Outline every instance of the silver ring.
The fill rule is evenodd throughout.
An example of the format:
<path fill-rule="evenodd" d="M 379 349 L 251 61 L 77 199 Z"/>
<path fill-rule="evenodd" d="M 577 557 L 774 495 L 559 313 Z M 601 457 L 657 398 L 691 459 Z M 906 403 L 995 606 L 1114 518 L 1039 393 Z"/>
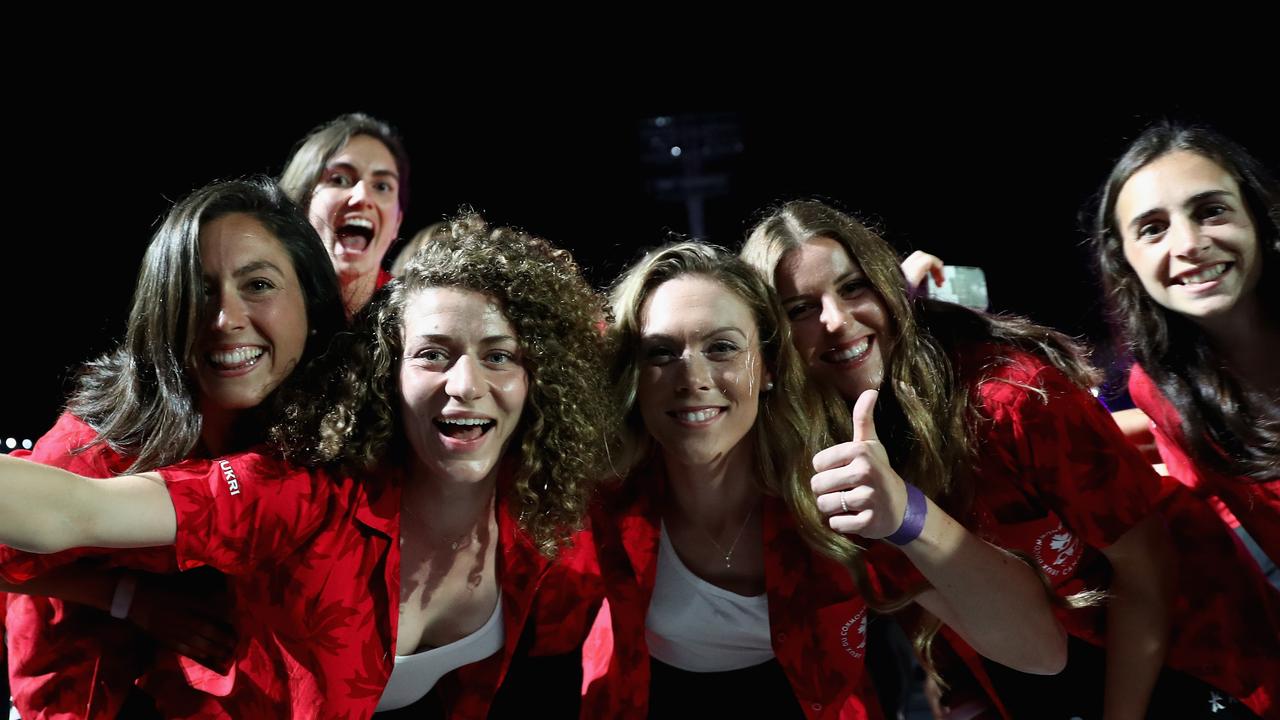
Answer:
<path fill-rule="evenodd" d="M 843 513 L 847 514 L 851 513 L 846 503 L 845 496 L 843 490 L 839 494 L 841 507 L 843 511 Z"/>

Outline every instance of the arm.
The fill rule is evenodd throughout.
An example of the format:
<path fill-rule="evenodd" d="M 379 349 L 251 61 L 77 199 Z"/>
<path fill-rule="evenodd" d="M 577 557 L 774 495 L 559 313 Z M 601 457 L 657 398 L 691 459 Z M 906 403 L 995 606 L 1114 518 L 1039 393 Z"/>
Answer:
<path fill-rule="evenodd" d="M 1144 457 L 1153 465 L 1159 464 L 1163 462 L 1158 452 L 1154 435 L 1151 429 L 1149 418 L 1141 409 L 1133 408 L 1112 413 L 1112 418 L 1120 428 L 1126 439 L 1140 451 Z"/>
<path fill-rule="evenodd" d="M 191 658 L 212 669 L 226 671 L 237 640 L 228 620 L 228 601 L 221 576 L 198 572 L 162 576 L 121 570 L 110 570 L 75 562 L 20 584 L 0 581 L 0 592 L 49 597 L 94 608 L 104 613 L 110 613 L 122 579 L 132 575 L 137 587 L 124 604 L 126 619 L 165 647 Z"/>
<path fill-rule="evenodd" d="M 55 598 L 95 608 L 108 613 L 121 572 L 73 565 L 61 567 L 22 583 L 10 583 L 0 579 L 0 592 Z"/>
<path fill-rule="evenodd" d="M 160 476 L 155 473 L 102 480 L 85 478 L 63 470 L 9 457 L 0 457 L 0 543 L 37 553 L 48 553 L 79 546 L 142 547 L 173 544 L 176 536 L 176 519 L 172 502 Z"/>
<path fill-rule="evenodd" d="M 970 533 L 930 500 L 926 500 L 925 522 L 920 535 L 900 548 L 933 586 L 916 600 L 954 629 L 979 653 L 1008 666 L 1027 673 L 1052 674 L 1059 672 L 1066 663 L 1066 635 L 1053 616 L 1044 587 L 1030 567 Z M 819 510 L 828 515 L 831 528 L 839 532 L 858 534 L 869 539 L 886 538 L 901 526 L 907 505 L 906 484 L 890 465 L 883 447 L 876 438 L 872 415 L 878 392 L 865 391 L 853 409 L 854 440 L 825 450 L 814 457 L 815 475 L 812 482 Z"/>
<path fill-rule="evenodd" d="M 1144 717 L 1152 690 L 1164 662 L 1167 648 L 1175 568 L 1173 551 L 1162 517 L 1152 515 L 1131 529 L 1103 551 L 1114 569 L 1107 612 L 1107 635 L 1104 716 L 1107 720 Z"/>

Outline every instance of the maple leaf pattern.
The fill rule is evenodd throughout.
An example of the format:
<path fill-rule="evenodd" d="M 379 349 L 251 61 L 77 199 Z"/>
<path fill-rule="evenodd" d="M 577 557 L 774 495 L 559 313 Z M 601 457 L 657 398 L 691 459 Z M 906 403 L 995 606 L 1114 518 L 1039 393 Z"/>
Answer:
<path fill-rule="evenodd" d="M 1264 717 L 1275 712 L 1275 698 L 1280 698 L 1280 598 L 1210 506 L 1184 489 L 1169 489 L 1122 436 L 1107 413 L 1095 399 L 1039 358 L 1002 347 L 977 347 L 966 365 L 985 368 L 986 380 L 974 388 L 981 415 L 977 497 L 970 524 L 977 533 L 997 545 L 1036 556 L 1036 541 L 1043 541 L 1049 561 L 1041 566 L 1058 594 L 1065 595 L 1087 589 L 1105 589 L 1111 570 L 1099 552 L 1151 513 L 1160 512 L 1168 525 L 1178 561 L 1167 665 L 1225 691 Z M 1105 607 L 1055 613 L 1069 634 L 1100 647 L 1106 642 Z M 975 678 L 987 676 L 976 654 L 953 633 L 942 633 Z M 1011 356 L 1012 363 L 993 366 L 982 359 L 997 355 Z"/>
<path fill-rule="evenodd" d="M 766 586 L 775 656 L 791 684 L 797 700 L 808 717 L 853 720 L 880 716 L 878 705 L 866 699 L 869 686 L 861 657 L 852 656 L 841 644 L 841 629 L 858 637 L 866 606 L 854 589 L 851 577 L 843 568 L 810 552 L 800 537 L 785 505 L 775 498 L 765 498 L 763 515 Z M 656 500 L 647 493 L 636 493 L 633 487 L 662 488 L 662 478 L 630 477 L 617 498 L 606 498 L 592 510 L 592 529 L 609 609 L 593 627 L 583 650 L 584 676 L 583 717 L 647 718 L 650 668 L 645 636 L 645 619 L 653 587 L 660 529 Z"/>

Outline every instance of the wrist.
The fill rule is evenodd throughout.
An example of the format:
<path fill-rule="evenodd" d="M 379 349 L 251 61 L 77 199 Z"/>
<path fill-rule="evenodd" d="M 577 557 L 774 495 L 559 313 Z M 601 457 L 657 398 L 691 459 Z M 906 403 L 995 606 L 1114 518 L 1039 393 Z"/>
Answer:
<path fill-rule="evenodd" d="M 897 530 L 883 539 L 889 542 L 900 546 L 908 544 L 919 537 L 924 528 L 927 515 L 928 503 L 926 498 L 922 491 L 910 483 L 904 482 L 907 496 L 907 500 L 902 520 Z"/>

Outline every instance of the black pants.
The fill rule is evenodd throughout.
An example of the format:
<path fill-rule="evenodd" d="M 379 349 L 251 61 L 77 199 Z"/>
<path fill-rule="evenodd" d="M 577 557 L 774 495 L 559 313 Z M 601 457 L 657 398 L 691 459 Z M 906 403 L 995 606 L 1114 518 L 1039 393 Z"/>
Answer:
<path fill-rule="evenodd" d="M 1102 717 L 1103 691 L 1105 684 L 1105 654 L 1102 649 L 1074 637 L 1069 639 L 1069 656 L 1067 668 L 1057 676 L 1045 676 L 1024 674 L 990 661 L 984 661 L 994 686 L 1012 717 L 1051 720 L 1095 720 Z M 1257 716 L 1249 708 L 1220 690 L 1189 675 L 1165 667 L 1152 693 L 1147 717 L 1153 720 L 1171 718 L 1182 720 L 1257 720 Z"/>
<path fill-rule="evenodd" d="M 741 717 L 752 718 L 756 717 L 776 719 L 805 717 L 792 691 L 789 680 L 776 660 L 736 671 L 701 673 L 681 670 L 651 658 L 651 673 L 649 717 L 658 720 L 689 718 Z"/>

